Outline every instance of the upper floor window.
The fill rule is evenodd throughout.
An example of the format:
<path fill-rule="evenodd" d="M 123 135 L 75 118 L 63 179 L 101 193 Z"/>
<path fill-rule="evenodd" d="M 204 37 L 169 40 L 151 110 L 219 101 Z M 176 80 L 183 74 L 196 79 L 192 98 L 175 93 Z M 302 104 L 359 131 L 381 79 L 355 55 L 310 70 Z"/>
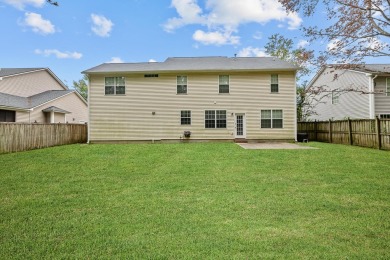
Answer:
<path fill-rule="evenodd" d="M 261 110 L 261 128 L 283 128 L 283 111 L 281 110 Z"/>
<path fill-rule="evenodd" d="M 181 113 L 181 125 L 191 125 L 191 111 L 189 110 L 182 110 Z"/>
<path fill-rule="evenodd" d="M 331 95 L 332 100 L 332 104 L 338 104 L 339 102 L 339 93 L 337 91 L 333 90 L 331 94 L 332 96 Z"/>
<path fill-rule="evenodd" d="M 177 76 L 177 94 L 187 94 L 187 76 Z"/>
<path fill-rule="evenodd" d="M 226 110 L 206 110 L 205 113 L 205 128 L 226 128 Z"/>
<path fill-rule="evenodd" d="M 271 74 L 271 93 L 278 93 L 279 91 L 278 75 L 277 74 L 273 74 L 272 76 Z"/>
<path fill-rule="evenodd" d="M 220 75 L 219 78 L 219 93 L 229 93 L 229 75 Z"/>
<path fill-rule="evenodd" d="M 105 94 L 108 95 L 120 95 L 125 94 L 125 77 L 105 77 Z"/>
<path fill-rule="evenodd" d="M 386 78 L 386 95 L 389 96 L 390 96 L 390 78 Z"/>

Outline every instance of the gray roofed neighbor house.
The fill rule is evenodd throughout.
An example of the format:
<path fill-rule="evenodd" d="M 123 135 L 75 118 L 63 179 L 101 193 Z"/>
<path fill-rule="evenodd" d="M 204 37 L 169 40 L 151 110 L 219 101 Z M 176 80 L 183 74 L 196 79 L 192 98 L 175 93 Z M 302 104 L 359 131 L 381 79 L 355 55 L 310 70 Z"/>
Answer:
<path fill-rule="evenodd" d="M 29 72 L 45 69 L 43 68 L 0 68 L 0 77 L 4 77 L 13 75 L 18 74 Z"/>
<path fill-rule="evenodd" d="M 48 90 L 50 91 L 46 91 L 39 94 L 28 97 L 21 97 L 7 94 L 3 93 L 0 93 L 0 107 L 6 107 L 18 109 L 30 109 L 38 106 L 53 100 L 60 97 L 76 91 L 72 90 Z"/>
<path fill-rule="evenodd" d="M 190 57 L 184 58 L 169 58 L 163 62 L 130 63 L 105 63 L 82 72 L 86 74 L 93 73 L 120 72 L 162 72 L 185 71 L 235 71 L 239 70 L 244 71 L 258 71 L 287 70 L 294 71 L 300 68 L 291 63 L 272 57 L 235 57 L 231 58 L 225 57 Z"/>

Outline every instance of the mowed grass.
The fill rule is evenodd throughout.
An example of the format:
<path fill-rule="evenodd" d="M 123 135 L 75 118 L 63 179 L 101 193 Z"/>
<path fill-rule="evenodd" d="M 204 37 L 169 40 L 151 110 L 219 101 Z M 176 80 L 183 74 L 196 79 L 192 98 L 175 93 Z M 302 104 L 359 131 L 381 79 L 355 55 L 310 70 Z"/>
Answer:
<path fill-rule="evenodd" d="M 116 259 L 259 259 L 263 258 L 286 259 L 390 259 L 390 152 L 348 146 L 313 143 L 307 144 L 321 149 L 315 150 L 245 150 L 232 143 L 205 143 L 197 144 L 71 145 L 19 153 L 0 155 L 0 243 L 0 259 Z"/>

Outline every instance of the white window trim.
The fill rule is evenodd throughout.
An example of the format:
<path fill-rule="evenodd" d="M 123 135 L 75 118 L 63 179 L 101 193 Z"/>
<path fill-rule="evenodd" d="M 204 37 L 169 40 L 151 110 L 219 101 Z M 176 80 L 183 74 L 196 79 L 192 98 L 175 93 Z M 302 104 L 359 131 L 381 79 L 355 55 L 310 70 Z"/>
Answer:
<path fill-rule="evenodd" d="M 340 100 L 339 99 L 340 95 L 336 95 L 334 94 L 338 92 L 336 90 L 332 90 L 331 95 L 331 99 L 332 105 L 336 105 L 339 104 Z"/>
<path fill-rule="evenodd" d="M 279 74 L 271 74 L 270 77 L 270 93 L 275 94 L 275 93 L 279 93 L 280 91 L 279 76 Z M 276 76 L 277 78 L 277 91 L 272 91 L 272 84 L 276 84 L 274 83 L 272 83 L 272 76 Z"/>
<path fill-rule="evenodd" d="M 228 119 L 227 110 L 225 109 L 205 109 L 204 112 L 204 122 L 203 120 L 204 125 L 204 129 L 227 129 L 228 127 Z M 213 128 L 206 128 L 206 111 L 214 111 L 215 113 L 215 119 L 214 117 L 215 127 Z M 218 128 L 217 125 L 217 111 L 225 111 L 225 115 L 226 127 L 224 128 Z"/>
<path fill-rule="evenodd" d="M 104 90 L 105 96 L 115 96 L 113 95 L 121 96 L 126 95 L 126 88 L 127 90 L 126 83 L 126 77 L 122 76 L 106 76 L 108 77 L 104 77 Z M 112 94 L 106 94 L 105 90 L 107 85 L 106 84 L 106 78 L 114 78 L 114 82 L 115 81 L 113 88 L 114 86 L 114 93 Z M 124 78 L 124 87 L 125 93 L 121 94 L 116 94 L 116 89 L 117 85 L 116 84 L 116 78 Z"/>
<path fill-rule="evenodd" d="M 385 90 L 386 96 L 390 96 L 390 77 L 387 77 L 386 79 L 386 83 Z"/>
<path fill-rule="evenodd" d="M 284 123 L 285 121 L 284 116 L 285 114 L 283 109 L 261 109 L 260 112 L 260 128 L 263 129 L 276 129 L 276 130 L 280 129 L 284 129 Z M 262 118 L 261 111 L 263 111 L 264 110 L 270 110 L 271 112 L 271 119 L 270 117 L 271 123 L 271 128 L 262 128 L 262 126 L 261 122 Z M 273 122 L 272 120 L 274 119 L 282 119 L 282 127 L 280 128 L 274 128 L 273 126 Z M 282 111 L 282 118 L 273 118 L 273 112 L 274 110 L 278 110 Z"/>
<path fill-rule="evenodd" d="M 192 124 L 192 110 L 186 109 L 182 109 L 180 110 L 179 125 L 182 126 L 191 126 Z M 189 111 L 190 113 L 190 118 L 189 116 L 190 120 L 190 124 L 182 124 L 181 120 L 183 117 L 181 116 L 181 112 L 183 111 Z M 189 117 L 185 117 L 183 118 L 187 118 Z"/>
<path fill-rule="evenodd" d="M 218 94 L 230 94 L 231 89 L 230 82 L 230 75 L 226 74 L 222 74 L 218 75 Z M 221 76 L 227 76 L 228 78 L 228 92 L 226 93 L 222 93 L 220 92 L 220 88 L 221 84 L 220 79 Z"/>
<path fill-rule="evenodd" d="M 187 95 L 188 93 L 188 84 L 189 86 L 188 81 L 188 76 L 186 75 L 177 75 L 176 78 L 176 94 L 179 95 Z M 177 88 L 179 86 L 178 77 L 186 77 L 186 93 L 178 93 Z"/>

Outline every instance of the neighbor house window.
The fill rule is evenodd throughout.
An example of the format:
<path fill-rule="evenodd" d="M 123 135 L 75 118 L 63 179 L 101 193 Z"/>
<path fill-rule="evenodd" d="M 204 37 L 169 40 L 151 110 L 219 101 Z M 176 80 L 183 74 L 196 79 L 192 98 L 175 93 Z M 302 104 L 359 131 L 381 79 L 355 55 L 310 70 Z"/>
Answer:
<path fill-rule="evenodd" d="M 226 128 L 226 110 L 206 110 L 205 113 L 205 128 Z"/>
<path fill-rule="evenodd" d="M 389 96 L 390 96 L 390 78 L 386 78 L 386 95 Z"/>
<path fill-rule="evenodd" d="M 219 78 L 219 93 L 229 93 L 229 75 L 220 75 Z"/>
<path fill-rule="evenodd" d="M 390 114 L 380 114 L 380 119 L 390 119 Z"/>
<path fill-rule="evenodd" d="M 187 110 L 183 110 L 182 112 L 181 110 L 181 125 L 191 125 L 191 111 Z"/>
<path fill-rule="evenodd" d="M 125 94 L 125 77 L 106 77 L 105 80 L 105 94 L 108 95 L 121 95 Z"/>
<path fill-rule="evenodd" d="M 272 76 L 271 74 L 271 93 L 278 93 L 279 91 L 278 75 L 277 74 L 273 74 Z"/>
<path fill-rule="evenodd" d="M 177 76 L 177 94 L 187 94 L 187 76 Z"/>
<path fill-rule="evenodd" d="M 337 91 L 333 90 L 331 94 L 332 95 L 331 99 L 332 97 L 332 104 L 338 104 L 339 102 L 339 95 Z"/>
<path fill-rule="evenodd" d="M 261 110 L 261 128 L 283 128 L 283 111 L 281 110 Z"/>
<path fill-rule="evenodd" d="M 16 113 L 15 111 L 5 110 L 0 110 L 0 122 L 15 122 L 16 117 Z"/>

